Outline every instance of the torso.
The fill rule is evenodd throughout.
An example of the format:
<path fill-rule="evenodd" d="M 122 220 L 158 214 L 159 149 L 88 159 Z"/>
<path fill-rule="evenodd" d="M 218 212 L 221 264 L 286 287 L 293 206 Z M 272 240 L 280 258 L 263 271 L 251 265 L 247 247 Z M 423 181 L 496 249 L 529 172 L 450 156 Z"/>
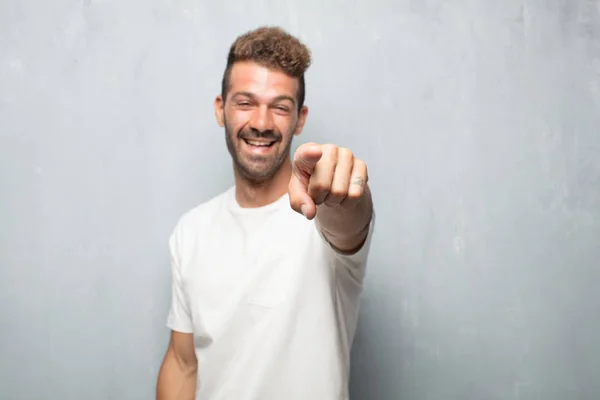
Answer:
<path fill-rule="evenodd" d="M 310 221 L 290 209 L 287 196 L 265 207 L 250 209 L 240 208 L 235 201 L 233 187 L 226 192 L 188 214 L 180 222 L 181 242 L 180 266 L 184 293 L 189 309 L 199 366 L 198 373 L 197 399 L 267 400 L 320 399 L 346 399 L 350 348 L 356 324 L 358 305 L 369 242 L 356 256 L 340 256 L 330 247 L 318 231 L 314 221 Z"/>

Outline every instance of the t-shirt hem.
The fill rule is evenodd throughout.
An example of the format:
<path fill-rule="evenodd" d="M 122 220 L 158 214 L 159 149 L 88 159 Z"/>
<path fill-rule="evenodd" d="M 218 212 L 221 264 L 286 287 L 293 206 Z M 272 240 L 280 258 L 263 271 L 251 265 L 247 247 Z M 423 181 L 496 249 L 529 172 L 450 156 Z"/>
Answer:
<path fill-rule="evenodd" d="M 182 333 L 186 333 L 189 334 L 193 333 L 193 330 L 191 326 L 182 324 L 175 323 L 171 321 L 168 321 L 166 325 L 170 330 Z"/>

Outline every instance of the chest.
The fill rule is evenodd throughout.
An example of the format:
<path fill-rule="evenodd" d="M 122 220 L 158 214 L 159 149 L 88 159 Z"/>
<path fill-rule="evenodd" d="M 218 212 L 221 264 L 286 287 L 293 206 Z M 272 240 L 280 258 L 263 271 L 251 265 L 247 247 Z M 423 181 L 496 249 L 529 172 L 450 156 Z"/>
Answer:
<path fill-rule="evenodd" d="M 248 328 L 281 310 L 290 299 L 297 297 L 307 281 L 323 280 L 323 278 L 307 277 L 319 270 L 318 266 L 310 260 L 315 251 L 314 246 L 315 225 L 298 218 L 270 218 L 261 221 L 245 220 L 223 220 L 198 238 L 194 250 L 186 262 L 184 280 L 184 288 L 194 323 L 198 331 L 202 331 L 214 337 L 235 327 L 237 331 Z"/>

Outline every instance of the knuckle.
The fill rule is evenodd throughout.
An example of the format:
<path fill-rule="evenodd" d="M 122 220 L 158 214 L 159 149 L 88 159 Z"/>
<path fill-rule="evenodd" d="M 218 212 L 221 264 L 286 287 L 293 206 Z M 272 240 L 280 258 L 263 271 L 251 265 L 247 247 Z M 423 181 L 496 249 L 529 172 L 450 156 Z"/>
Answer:
<path fill-rule="evenodd" d="M 342 147 L 340 148 L 338 148 L 338 157 L 341 159 L 353 159 L 354 157 L 353 153 L 350 149 Z"/>
<path fill-rule="evenodd" d="M 363 192 L 362 188 L 358 187 L 356 187 L 354 188 L 348 192 L 348 194 L 346 197 L 353 200 L 361 198 L 363 194 Z"/>
<path fill-rule="evenodd" d="M 364 161 L 363 161 L 359 159 L 355 159 L 354 162 L 354 170 L 356 174 L 362 176 L 366 181 L 368 178 L 368 170 L 367 166 Z"/>
<path fill-rule="evenodd" d="M 329 188 L 328 185 L 325 184 L 321 182 L 317 182 L 312 185 L 312 191 L 318 193 L 327 192 Z"/>
<path fill-rule="evenodd" d="M 342 198 L 346 196 L 347 195 L 347 191 L 342 188 L 332 188 L 329 193 L 330 196 L 336 198 Z"/>
<path fill-rule="evenodd" d="M 331 156 L 337 155 L 338 150 L 337 146 L 336 146 L 332 144 L 324 144 L 322 147 L 322 151 L 325 153 L 330 155 Z"/>
<path fill-rule="evenodd" d="M 365 162 L 361 159 L 357 158 L 354 159 L 355 166 L 360 168 L 366 170 L 367 167 Z"/>

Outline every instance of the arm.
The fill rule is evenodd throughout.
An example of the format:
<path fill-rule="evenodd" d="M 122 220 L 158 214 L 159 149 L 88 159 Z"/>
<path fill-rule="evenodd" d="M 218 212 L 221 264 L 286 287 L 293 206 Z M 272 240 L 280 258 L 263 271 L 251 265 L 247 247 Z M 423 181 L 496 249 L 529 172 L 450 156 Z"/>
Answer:
<path fill-rule="evenodd" d="M 160 369 L 157 384 L 157 400 L 193 400 L 195 397 L 197 374 L 197 362 L 192 334 L 172 331 L 170 340 L 167 351 Z"/>
<path fill-rule="evenodd" d="M 180 222 L 169 239 L 169 245 L 171 257 L 172 287 L 172 299 L 166 325 L 171 329 L 171 335 L 167 350 L 160 369 L 156 389 L 156 400 L 193 400 L 195 396 L 197 376 L 197 362 L 193 337 L 193 326 L 190 312 L 184 289 L 184 282 L 180 263 L 182 226 Z"/>

